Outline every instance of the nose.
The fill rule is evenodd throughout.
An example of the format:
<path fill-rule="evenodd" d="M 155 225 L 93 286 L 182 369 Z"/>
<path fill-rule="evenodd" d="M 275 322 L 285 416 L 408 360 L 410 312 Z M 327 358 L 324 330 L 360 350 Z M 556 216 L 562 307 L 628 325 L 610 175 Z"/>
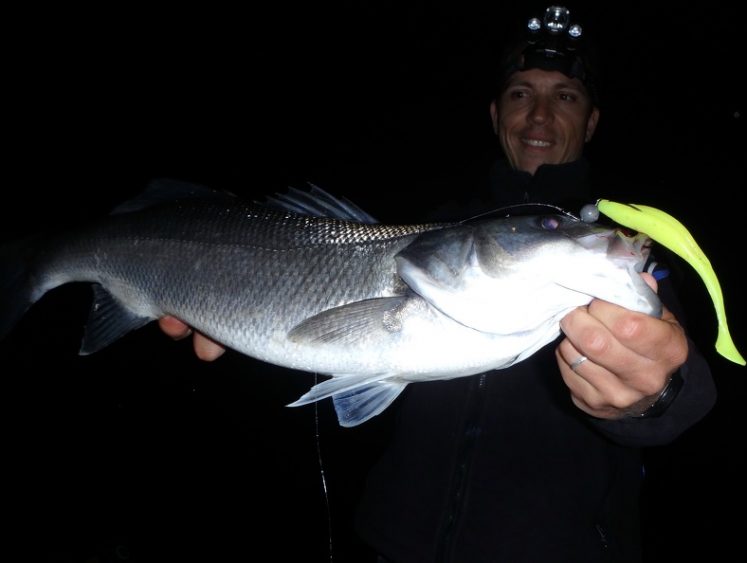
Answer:
<path fill-rule="evenodd" d="M 536 124 L 544 124 L 552 119 L 553 115 L 550 101 L 543 97 L 537 96 L 533 101 L 527 117 L 530 122 Z"/>

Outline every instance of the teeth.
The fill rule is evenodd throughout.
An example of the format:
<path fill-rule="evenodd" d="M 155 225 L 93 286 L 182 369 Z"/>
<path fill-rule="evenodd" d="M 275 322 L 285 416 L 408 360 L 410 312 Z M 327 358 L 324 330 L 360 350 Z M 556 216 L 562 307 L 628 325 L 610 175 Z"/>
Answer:
<path fill-rule="evenodd" d="M 531 146 L 538 147 L 548 147 L 552 144 L 550 142 L 532 139 L 524 139 L 523 141 Z"/>

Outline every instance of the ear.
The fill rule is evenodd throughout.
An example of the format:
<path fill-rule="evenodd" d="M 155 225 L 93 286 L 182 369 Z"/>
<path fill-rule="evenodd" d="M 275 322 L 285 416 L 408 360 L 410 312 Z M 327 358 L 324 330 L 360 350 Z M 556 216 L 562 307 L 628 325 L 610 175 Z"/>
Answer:
<path fill-rule="evenodd" d="M 590 115 L 587 121 L 586 131 L 585 138 L 585 142 L 589 142 L 592 138 L 596 129 L 598 122 L 600 113 L 598 107 L 594 106 Z"/>
<path fill-rule="evenodd" d="M 493 100 L 490 105 L 490 111 L 491 119 L 493 126 L 494 134 L 498 135 L 499 130 L 498 125 L 499 125 L 498 121 L 499 117 L 498 113 L 498 107 L 496 101 L 497 100 Z"/>

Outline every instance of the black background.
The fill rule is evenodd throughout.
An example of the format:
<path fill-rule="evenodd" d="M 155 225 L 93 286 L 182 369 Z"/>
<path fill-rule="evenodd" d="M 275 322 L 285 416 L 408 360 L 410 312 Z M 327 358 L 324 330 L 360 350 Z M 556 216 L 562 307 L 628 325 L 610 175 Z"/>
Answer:
<path fill-rule="evenodd" d="M 309 181 L 351 199 L 385 221 L 417 221 L 440 193 L 468 189 L 498 148 L 488 123 L 492 62 L 506 32 L 545 9 L 546 3 L 511 3 L 339 2 L 276 3 L 239 9 L 121 6 L 80 10 L 53 8 L 9 12 L 4 88 L 5 186 L 0 214 L 3 239 L 80 222 L 139 192 L 152 177 L 174 177 L 257 197 Z M 332 557 L 336 562 L 363 561 L 363 551 L 350 529 L 351 515 L 367 469 L 385 442 L 392 415 L 383 415 L 351 431 L 338 428 L 328 403 L 297 409 L 284 408 L 314 383 L 311 375 L 274 368 L 231 352 L 218 362 L 206 365 L 193 358 L 188 341 L 173 343 L 150 325 L 91 357 L 76 356 L 89 297 L 88 288 L 71 285 L 45 295 L 3 343 L 6 426 L 4 512 L 21 561 L 83 561 L 96 555 L 102 560 L 165 561 L 265 560 L 257 554 L 268 551 L 273 560 L 328 561 L 331 523 Z M 606 64 L 602 120 L 588 154 L 594 165 L 630 182 L 630 200 L 659 206 L 684 221 L 719 273 L 734 340 L 745 354 L 744 282 L 737 269 L 744 263 L 745 110 L 740 12 L 718 3 L 690 7 L 630 2 L 569 4 L 573 17 L 593 35 Z M 722 561 L 744 538 L 745 371 L 714 353 L 716 322 L 709 296 L 696 274 L 686 271 L 682 290 L 692 336 L 710 360 L 720 395 L 718 405 L 703 421 L 672 444 L 647 452 L 648 479 L 644 496 L 647 561 L 676 561 L 687 555 Z M 321 449 L 329 496 L 323 494 L 317 448 Z"/>

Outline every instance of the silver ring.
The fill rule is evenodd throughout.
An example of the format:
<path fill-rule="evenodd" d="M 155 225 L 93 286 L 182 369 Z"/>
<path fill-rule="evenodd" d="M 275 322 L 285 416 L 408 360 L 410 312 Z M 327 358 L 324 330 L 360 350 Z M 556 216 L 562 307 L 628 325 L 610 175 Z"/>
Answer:
<path fill-rule="evenodd" d="M 577 372 L 577 368 L 584 362 L 588 359 L 586 356 L 582 355 L 575 360 L 570 364 L 570 368 L 575 372 Z"/>

